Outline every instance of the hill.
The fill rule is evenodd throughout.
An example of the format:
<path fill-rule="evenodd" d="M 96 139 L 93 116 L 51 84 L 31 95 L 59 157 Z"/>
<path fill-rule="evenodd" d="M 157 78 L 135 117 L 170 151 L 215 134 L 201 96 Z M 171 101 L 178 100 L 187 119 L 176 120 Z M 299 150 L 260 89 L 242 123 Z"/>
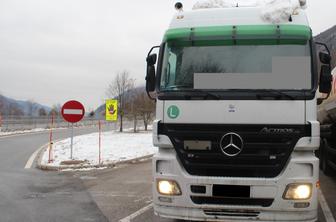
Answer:
<path fill-rule="evenodd" d="M 4 116 L 8 115 L 29 116 L 39 116 L 39 109 L 43 109 L 48 113 L 50 112 L 51 108 L 34 102 L 32 101 L 27 101 L 17 100 L 1 95 L 0 96 L 0 114 Z"/>
<path fill-rule="evenodd" d="M 333 68 L 336 67 L 336 25 L 316 36 L 314 37 L 315 41 L 321 42 L 326 44 L 331 52 L 332 56 L 332 66 Z"/>

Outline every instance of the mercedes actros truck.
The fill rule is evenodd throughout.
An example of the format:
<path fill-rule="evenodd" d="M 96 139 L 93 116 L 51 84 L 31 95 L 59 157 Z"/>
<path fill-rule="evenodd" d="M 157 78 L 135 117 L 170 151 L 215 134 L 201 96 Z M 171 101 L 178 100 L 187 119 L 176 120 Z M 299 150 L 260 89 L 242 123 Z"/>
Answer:
<path fill-rule="evenodd" d="M 319 91 L 327 95 L 331 89 L 330 55 L 324 51 L 318 52 L 304 9 L 297 9 L 287 21 L 275 24 L 264 20 L 260 15 L 261 7 L 236 7 L 232 8 L 205 9 L 190 11 L 180 11 L 174 16 L 159 48 L 158 56 L 150 51 L 147 57 L 146 91 L 156 100 L 156 119 L 153 124 L 153 142 L 159 151 L 153 158 L 153 201 L 155 214 L 161 217 L 197 221 L 304 221 L 317 221 L 317 196 L 319 185 L 319 160 L 314 153 L 320 147 L 320 125 L 317 119 L 317 102 L 323 100 L 317 96 Z"/>

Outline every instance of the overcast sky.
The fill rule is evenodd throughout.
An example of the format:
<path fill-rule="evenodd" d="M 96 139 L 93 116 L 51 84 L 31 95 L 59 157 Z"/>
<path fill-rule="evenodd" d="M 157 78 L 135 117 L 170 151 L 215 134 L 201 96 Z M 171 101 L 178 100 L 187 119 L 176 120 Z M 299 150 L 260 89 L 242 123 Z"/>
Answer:
<path fill-rule="evenodd" d="M 137 85 L 144 84 L 145 66 L 145 57 L 151 46 L 159 44 L 174 12 L 174 5 L 176 1 L 168 0 L 71 0 L 0 0 L 0 93 L 6 96 L 22 100 L 32 99 L 37 102 L 50 106 L 57 103 L 61 104 L 70 99 L 75 99 L 83 102 L 87 109 L 95 108 L 104 101 L 106 88 L 113 79 L 116 73 L 125 69 L 129 70 L 132 77 L 136 79 Z M 317 34 L 336 24 L 336 0 L 308 0 L 308 14 L 312 29 Z M 185 10 L 189 10 L 196 1 L 190 0 L 184 0 Z"/>

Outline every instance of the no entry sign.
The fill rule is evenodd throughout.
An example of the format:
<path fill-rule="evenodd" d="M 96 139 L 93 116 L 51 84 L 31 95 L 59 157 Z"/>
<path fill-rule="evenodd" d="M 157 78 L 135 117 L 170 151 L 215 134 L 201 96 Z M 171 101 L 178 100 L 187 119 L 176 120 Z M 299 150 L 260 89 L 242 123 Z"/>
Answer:
<path fill-rule="evenodd" d="M 62 106 L 61 113 L 63 117 L 67 122 L 74 123 L 79 122 L 83 117 L 85 113 L 85 111 L 84 107 L 80 102 L 73 100 L 67 102 Z"/>

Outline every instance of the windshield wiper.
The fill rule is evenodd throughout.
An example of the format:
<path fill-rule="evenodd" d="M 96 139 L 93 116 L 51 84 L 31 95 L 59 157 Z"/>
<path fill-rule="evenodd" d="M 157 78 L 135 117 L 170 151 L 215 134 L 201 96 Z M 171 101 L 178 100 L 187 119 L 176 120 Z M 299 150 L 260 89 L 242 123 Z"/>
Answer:
<path fill-rule="evenodd" d="M 190 91 L 189 94 L 184 94 L 184 98 L 188 100 L 195 99 L 201 99 L 205 100 L 212 99 L 219 100 L 222 98 L 216 94 L 204 91 L 200 91 L 194 90 L 192 91 Z"/>
<path fill-rule="evenodd" d="M 165 89 L 165 90 L 169 89 L 169 90 L 184 89 L 192 89 L 192 86 L 190 85 L 174 85 L 170 86 L 166 86 Z"/>
<path fill-rule="evenodd" d="M 205 92 L 205 94 L 203 98 L 203 99 L 207 100 L 206 99 L 212 98 L 218 100 L 221 98 L 221 97 L 216 94 L 208 92 Z"/>
<path fill-rule="evenodd" d="M 163 91 L 168 92 L 181 93 L 185 99 L 189 100 L 192 99 L 203 99 L 205 100 L 213 98 L 212 99 L 220 100 L 222 98 L 218 95 L 210 92 L 204 91 L 206 90 L 195 89 L 190 85 L 172 85 L 174 86 L 169 86 L 165 88 L 170 90 L 165 90 Z"/>
<path fill-rule="evenodd" d="M 292 96 L 286 93 L 281 91 L 282 90 L 263 90 L 264 92 L 273 94 L 274 95 L 264 94 L 257 94 L 257 98 L 268 97 L 275 97 L 276 99 L 280 99 L 281 97 L 285 97 L 291 99 L 289 100 L 293 100 L 296 99 Z"/>

